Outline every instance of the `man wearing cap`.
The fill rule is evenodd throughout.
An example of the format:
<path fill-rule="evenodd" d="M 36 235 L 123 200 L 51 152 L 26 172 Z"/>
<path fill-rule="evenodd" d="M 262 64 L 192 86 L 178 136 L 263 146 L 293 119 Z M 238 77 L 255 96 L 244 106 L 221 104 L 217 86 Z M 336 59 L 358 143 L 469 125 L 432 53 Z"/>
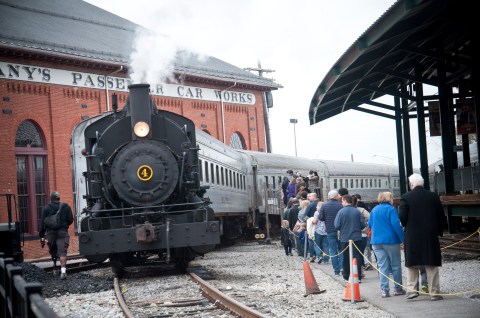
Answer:
<path fill-rule="evenodd" d="M 338 201 L 340 196 L 337 190 L 332 190 L 328 192 L 327 199 L 329 200 L 321 206 L 319 217 L 319 220 L 325 222 L 325 224 L 327 235 L 327 239 L 329 246 L 329 254 L 334 271 L 335 275 L 339 276 L 343 266 L 343 254 L 336 256 L 339 252 L 341 246 L 338 237 L 338 232 L 334 225 L 335 218 L 339 210 L 343 208 L 343 204 Z"/>
<path fill-rule="evenodd" d="M 55 191 L 51 193 L 51 202 L 43 208 L 41 220 L 41 229 L 39 233 L 41 246 L 43 248 L 45 244 L 45 238 L 46 238 L 50 254 L 55 264 L 57 257 L 60 258 L 61 270 L 61 279 L 66 279 L 67 249 L 68 251 L 70 237 L 68 233 L 68 228 L 73 222 L 73 216 L 71 208 L 68 204 L 60 202 L 60 196 L 59 192 Z M 56 213 L 60 207 L 60 227 L 57 229 L 51 229 L 46 226 L 44 222 L 45 218 Z"/>

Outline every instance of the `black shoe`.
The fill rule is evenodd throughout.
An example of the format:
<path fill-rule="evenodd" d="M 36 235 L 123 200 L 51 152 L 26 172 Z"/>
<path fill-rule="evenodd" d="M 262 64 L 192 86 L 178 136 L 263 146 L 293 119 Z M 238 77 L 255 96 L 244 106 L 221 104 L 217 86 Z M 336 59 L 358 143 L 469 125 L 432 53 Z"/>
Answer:
<path fill-rule="evenodd" d="M 432 301 L 436 301 L 441 300 L 444 298 L 441 296 L 435 295 L 437 296 L 431 296 L 430 299 Z"/>
<path fill-rule="evenodd" d="M 313 263 L 315 262 L 316 258 L 315 256 L 311 258 L 310 262 Z"/>

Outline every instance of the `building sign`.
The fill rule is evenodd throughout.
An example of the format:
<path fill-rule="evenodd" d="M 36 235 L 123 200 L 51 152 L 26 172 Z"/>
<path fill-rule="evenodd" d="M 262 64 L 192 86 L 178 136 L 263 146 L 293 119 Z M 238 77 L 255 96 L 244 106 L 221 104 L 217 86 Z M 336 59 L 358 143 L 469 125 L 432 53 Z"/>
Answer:
<path fill-rule="evenodd" d="M 457 114 L 457 134 L 459 135 L 476 133 L 476 115 L 473 100 L 469 99 L 461 101 L 457 100 L 456 104 Z"/>
<path fill-rule="evenodd" d="M 106 89 L 116 91 L 128 92 L 128 85 L 133 84 L 131 79 L 87 73 L 35 66 L 4 62 L 0 61 L 0 79 L 15 80 L 48 84 L 53 84 L 94 89 Z M 252 93 L 229 91 L 223 91 L 219 89 L 215 89 L 182 85 L 178 84 L 160 83 L 150 84 L 151 95 L 209 101 L 223 102 L 235 104 L 254 105 L 256 101 L 255 95 Z"/>

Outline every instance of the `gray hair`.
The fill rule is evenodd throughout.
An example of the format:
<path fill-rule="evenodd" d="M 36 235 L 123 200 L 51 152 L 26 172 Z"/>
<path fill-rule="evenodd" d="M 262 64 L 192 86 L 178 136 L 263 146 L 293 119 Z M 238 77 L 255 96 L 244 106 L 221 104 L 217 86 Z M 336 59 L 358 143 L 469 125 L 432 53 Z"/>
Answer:
<path fill-rule="evenodd" d="M 413 173 L 412 175 L 408 177 L 410 185 L 410 186 L 412 189 L 416 187 L 417 186 L 424 186 L 424 181 L 423 177 L 419 174 L 417 173 Z"/>
<path fill-rule="evenodd" d="M 329 190 L 327 197 L 330 201 L 330 199 L 335 199 L 337 197 L 338 193 L 338 191 L 336 190 L 331 190 L 330 192 Z"/>

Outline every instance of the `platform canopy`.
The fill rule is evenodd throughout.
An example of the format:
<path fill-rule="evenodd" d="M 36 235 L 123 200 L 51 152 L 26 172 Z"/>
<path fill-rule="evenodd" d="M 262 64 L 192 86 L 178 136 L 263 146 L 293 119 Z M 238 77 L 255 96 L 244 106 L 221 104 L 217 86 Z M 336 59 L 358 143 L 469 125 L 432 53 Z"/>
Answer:
<path fill-rule="evenodd" d="M 430 0 L 398 0 L 349 47 L 328 72 L 316 90 L 309 107 L 309 119 L 311 125 L 352 109 L 390 118 L 394 118 L 394 107 L 374 101 L 380 96 L 389 95 L 410 100 L 415 100 L 411 92 L 400 92 L 401 88 L 408 87 L 415 82 L 434 86 L 445 85 L 454 86 L 459 82 L 467 86 L 472 86 L 472 74 L 474 55 L 474 41 L 478 41 L 479 35 L 474 24 L 478 14 L 474 6 L 476 1 Z M 440 79 L 436 71 L 440 68 L 445 70 Z M 364 107 L 369 104 L 375 107 Z"/>

